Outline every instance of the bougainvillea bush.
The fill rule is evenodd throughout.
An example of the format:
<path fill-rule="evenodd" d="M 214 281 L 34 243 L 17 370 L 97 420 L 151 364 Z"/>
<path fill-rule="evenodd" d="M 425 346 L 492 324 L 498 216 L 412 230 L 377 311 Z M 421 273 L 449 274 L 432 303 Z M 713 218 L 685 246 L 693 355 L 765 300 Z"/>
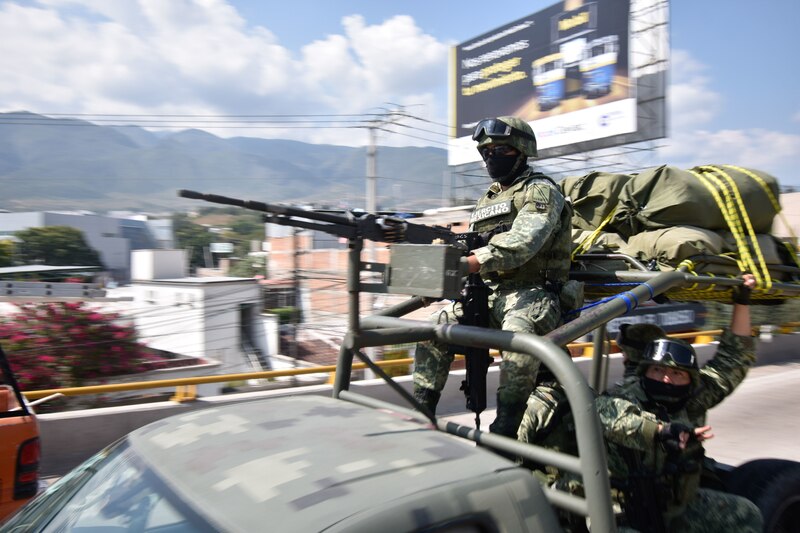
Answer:
<path fill-rule="evenodd" d="M 80 386 L 103 382 L 114 376 L 137 373 L 164 367 L 163 360 L 139 343 L 133 326 L 122 323 L 118 314 L 101 312 L 88 308 L 83 302 L 67 303 L 28 304 L 21 306 L 19 312 L 0 318 L 0 341 L 21 388 L 27 390 Z"/>

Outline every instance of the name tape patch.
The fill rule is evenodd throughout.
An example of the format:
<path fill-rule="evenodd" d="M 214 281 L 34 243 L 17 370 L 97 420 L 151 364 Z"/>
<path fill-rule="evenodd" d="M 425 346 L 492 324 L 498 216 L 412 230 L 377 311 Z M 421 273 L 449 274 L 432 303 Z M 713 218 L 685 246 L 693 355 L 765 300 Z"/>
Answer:
<path fill-rule="evenodd" d="M 507 200 L 507 201 L 499 203 L 487 205 L 474 210 L 470 218 L 470 224 L 491 218 L 511 213 L 512 200 Z"/>

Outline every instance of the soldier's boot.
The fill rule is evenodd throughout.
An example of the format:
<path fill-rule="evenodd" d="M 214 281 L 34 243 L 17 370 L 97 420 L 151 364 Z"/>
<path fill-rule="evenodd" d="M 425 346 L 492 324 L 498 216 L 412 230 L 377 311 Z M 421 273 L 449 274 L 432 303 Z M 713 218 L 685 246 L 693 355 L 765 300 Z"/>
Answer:
<path fill-rule="evenodd" d="M 510 399 L 504 398 L 502 393 L 498 390 L 497 399 L 497 410 L 496 418 L 490 426 L 490 432 L 508 437 L 516 440 L 519 427 L 525 413 L 526 405 L 526 401 L 510 401 Z"/>
<path fill-rule="evenodd" d="M 489 427 L 491 433 L 505 436 L 515 440 L 518 438 L 518 429 L 522 421 L 526 407 L 526 402 L 511 402 L 503 398 L 500 391 L 498 391 L 497 400 L 497 414 L 495 420 Z M 495 449 L 494 452 L 512 461 L 519 463 L 522 459 L 511 453 Z"/>
<path fill-rule="evenodd" d="M 414 397 L 422 406 L 428 410 L 430 414 L 435 416 L 436 410 L 441 394 L 440 392 L 430 389 L 415 386 L 413 392 Z"/>

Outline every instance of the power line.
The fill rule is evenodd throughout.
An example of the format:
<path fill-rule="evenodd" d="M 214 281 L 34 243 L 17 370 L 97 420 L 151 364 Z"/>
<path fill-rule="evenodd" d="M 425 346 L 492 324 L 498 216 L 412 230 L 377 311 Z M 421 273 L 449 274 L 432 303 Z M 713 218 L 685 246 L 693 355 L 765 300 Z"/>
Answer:
<path fill-rule="evenodd" d="M 42 113 L 34 113 L 34 115 L 49 116 L 78 116 L 87 117 L 91 116 L 112 117 L 168 117 L 209 118 L 282 118 L 299 117 L 303 118 L 314 117 L 381 117 L 387 113 L 368 113 L 346 114 L 249 114 L 245 115 L 229 114 L 121 114 L 99 113 Z M 16 113 L 1 113 L 0 114 L 11 115 Z M 23 118 L 28 115 L 25 114 L 20 117 Z"/>

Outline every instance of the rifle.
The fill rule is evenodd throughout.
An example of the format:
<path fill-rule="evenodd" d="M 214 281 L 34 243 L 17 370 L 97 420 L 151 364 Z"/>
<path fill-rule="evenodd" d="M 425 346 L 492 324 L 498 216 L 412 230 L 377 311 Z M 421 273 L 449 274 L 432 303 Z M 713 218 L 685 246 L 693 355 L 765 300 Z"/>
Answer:
<path fill-rule="evenodd" d="M 486 379 L 488 368 L 494 360 L 489 354 L 489 349 L 466 346 L 450 346 L 450 352 L 460 351 L 465 356 L 466 364 L 466 374 L 460 388 L 466 397 L 466 408 L 475 413 L 476 430 L 480 430 L 480 414 L 487 406 Z M 462 314 L 458 320 L 459 324 L 486 328 L 489 328 L 489 308 L 488 297 L 491 291 L 486 285 L 478 273 L 468 274 L 461 296 Z M 484 246 L 490 237 L 476 232 L 469 232 L 458 235 L 458 239 L 468 251 Z"/>
<path fill-rule="evenodd" d="M 641 458 L 641 452 L 624 447 L 620 447 L 623 458 L 628 466 L 628 477 L 623 486 L 624 500 L 624 511 L 629 525 L 639 531 L 651 533 L 666 533 L 667 529 L 664 522 L 663 511 L 654 474 L 644 467 Z"/>
<path fill-rule="evenodd" d="M 462 255 L 467 255 L 471 249 L 484 245 L 492 235 L 473 232 L 457 234 L 442 226 L 430 226 L 412 223 L 402 218 L 368 213 L 358 214 L 347 212 L 340 214 L 307 210 L 296 207 L 240 199 L 188 190 L 179 190 L 178 195 L 185 198 L 201 200 L 219 204 L 235 206 L 264 213 L 264 222 L 319 231 L 349 239 L 351 243 L 366 239 L 380 242 L 422 244 L 440 243 L 456 246 Z M 467 401 L 467 408 L 476 413 L 476 424 L 479 424 L 479 415 L 486 407 L 486 374 L 492 361 L 487 349 L 464 347 L 463 352 L 466 357 L 467 378 L 462 385 Z M 469 274 L 459 298 L 462 302 L 464 317 L 459 323 L 487 328 L 489 322 L 488 297 L 489 290 L 477 274 Z M 366 291 L 370 287 L 366 285 L 359 288 Z"/>

